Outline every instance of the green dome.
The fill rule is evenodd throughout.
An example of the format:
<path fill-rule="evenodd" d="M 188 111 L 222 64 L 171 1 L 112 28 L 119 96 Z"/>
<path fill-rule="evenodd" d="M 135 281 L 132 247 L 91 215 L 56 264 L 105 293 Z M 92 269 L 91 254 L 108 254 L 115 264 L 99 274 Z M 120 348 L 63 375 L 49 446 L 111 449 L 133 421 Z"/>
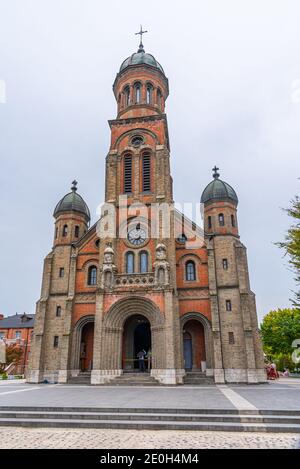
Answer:
<path fill-rule="evenodd" d="M 217 172 L 218 168 L 214 167 L 214 180 L 207 185 L 202 194 L 201 199 L 201 203 L 206 203 L 210 201 L 214 201 L 230 199 L 235 203 L 238 204 L 238 198 L 236 193 L 234 189 L 227 183 L 219 179 L 219 173 Z"/>
<path fill-rule="evenodd" d="M 72 192 L 67 194 L 59 201 L 54 210 L 53 216 L 56 217 L 60 214 L 64 212 L 68 212 L 72 211 L 77 212 L 84 214 L 88 221 L 90 221 L 90 213 L 89 209 L 87 205 L 83 199 L 77 192 L 77 181 L 73 181 Z"/>
<path fill-rule="evenodd" d="M 124 60 L 122 64 L 121 65 L 119 73 L 120 72 L 121 72 L 130 66 L 140 65 L 144 64 L 149 65 L 158 69 L 164 74 L 164 71 L 162 67 L 152 54 L 147 53 L 146 54 L 144 50 L 140 50 L 136 53 L 133 53 L 131 56 Z"/>

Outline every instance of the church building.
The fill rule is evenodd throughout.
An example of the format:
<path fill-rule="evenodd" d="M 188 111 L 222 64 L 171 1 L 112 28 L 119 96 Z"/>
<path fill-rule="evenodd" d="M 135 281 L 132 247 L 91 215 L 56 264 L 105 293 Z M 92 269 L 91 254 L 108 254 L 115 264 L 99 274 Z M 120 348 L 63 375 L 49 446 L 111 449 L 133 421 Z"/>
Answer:
<path fill-rule="evenodd" d="M 45 258 L 40 299 L 37 303 L 34 331 L 27 375 L 27 382 L 89 383 L 93 385 L 126 383 L 140 375 L 147 383 L 173 385 L 188 383 L 257 383 L 266 381 L 262 348 L 259 334 L 254 293 L 250 289 L 246 249 L 240 240 L 237 214 L 238 198 L 234 189 L 221 179 L 217 168 L 213 168 L 213 178 L 202 192 L 204 231 L 174 207 L 168 127 L 165 106 L 169 91 L 169 82 L 162 67 L 152 54 L 146 53 L 141 40 L 138 51 L 123 61 L 113 84 L 113 90 L 117 105 L 117 117 L 110 121 L 111 143 L 106 159 L 105 204 L 99 221 L 90 227 L 90 212 L 74 181 L 70 192 L 59 201 L 54 210 L 54 238 L 52 250 Z M 114 229 L 106 230 L 112 212 Z M 145 361 L 141 370 L 141 355 Z"/>

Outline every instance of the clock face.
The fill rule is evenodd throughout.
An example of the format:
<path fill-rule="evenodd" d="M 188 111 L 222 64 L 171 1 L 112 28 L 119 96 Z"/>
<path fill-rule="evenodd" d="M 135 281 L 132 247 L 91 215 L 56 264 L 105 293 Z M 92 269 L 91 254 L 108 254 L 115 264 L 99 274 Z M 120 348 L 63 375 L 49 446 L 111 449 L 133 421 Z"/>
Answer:
<path fill-rule="evenodd" d="M 128 232 L 128 240 L 132 245 L 137 246 L 141 245 L 142 244 L 146 241 L 146 233 L 144 229 L 140 228 L 134 228 Z"/>

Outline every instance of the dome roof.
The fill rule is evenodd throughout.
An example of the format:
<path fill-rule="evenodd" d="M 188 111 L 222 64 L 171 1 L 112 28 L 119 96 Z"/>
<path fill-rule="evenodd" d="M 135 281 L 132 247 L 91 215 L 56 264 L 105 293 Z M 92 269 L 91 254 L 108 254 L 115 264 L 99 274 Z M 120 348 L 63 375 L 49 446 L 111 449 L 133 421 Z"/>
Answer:
<path fill-rule="evenodd" d="M 147 53 L 146 54 L 142 44 L 141 43 L 139 49 L 137 53 L 133 53 L 132 55 L 125 59 L 121 65 L 119 72 L 121 72 L 130 66 L 146 64 L 156 68 L 162 72 L 164 75 L 164 71 L 162 67 L 152 54 Z"/>
<path fill-rule="evenodd" d="M 89 209 L 87 205 L 83 199 L 77 192 L 77 182 L 73 181 L 72 191 L 66 195 L 59 201 L 54 210 L 53 217 L 57 217 L 60 213 L 73 211 L 81 213 L 85 215 L 88 221 L 90 221 L 90 213 Z"/>
<path fill-rule="evenodd" d="M 219 173 L 217 172 L 219 168 L 213 168 L 214 173 L 213 176 L 214 180 L 209 183 L 204 190 L 201 197 L 201 203 L 206 203 L 213 200 L 217 201 L 218 200 L 224 200 L 229 199 L 238 204 L 238 198 L 236 193 L 234 189 L 226 182 L 219 179 Z"/>

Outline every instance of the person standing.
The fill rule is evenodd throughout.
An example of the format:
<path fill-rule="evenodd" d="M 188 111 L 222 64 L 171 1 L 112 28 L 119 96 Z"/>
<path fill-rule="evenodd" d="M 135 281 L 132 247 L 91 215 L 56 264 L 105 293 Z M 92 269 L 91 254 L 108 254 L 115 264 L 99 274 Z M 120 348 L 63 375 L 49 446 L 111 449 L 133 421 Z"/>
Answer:
<path fill-rule="evenodd" d="M 138 352 L 137 357 L 139 361 L 139 370 L 140 372 L 144 372 L 145 370 L 145 357 L 146 353 L 145 350 L 140 350 L 142 351 Z"/>

